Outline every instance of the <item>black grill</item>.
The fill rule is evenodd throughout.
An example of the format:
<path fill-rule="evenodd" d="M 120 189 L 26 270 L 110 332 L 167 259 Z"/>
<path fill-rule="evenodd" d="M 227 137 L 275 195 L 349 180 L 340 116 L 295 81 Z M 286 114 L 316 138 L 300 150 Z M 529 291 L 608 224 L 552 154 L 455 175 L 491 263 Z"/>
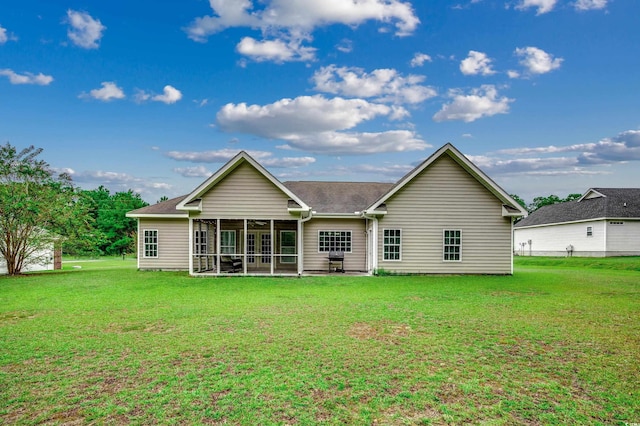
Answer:
<path fill-rule="evenodd" d="M 344 251 L 330 251 L 329 254 L 328 258 L 329 262 L 329 272 L 332 272 L 332 267 L 333 269 L 334 264 L 340 264 L 340 268 L 339 269 L 336 265 L 335 270 L 335 272 L 340 272 L 344 273 Z"/>

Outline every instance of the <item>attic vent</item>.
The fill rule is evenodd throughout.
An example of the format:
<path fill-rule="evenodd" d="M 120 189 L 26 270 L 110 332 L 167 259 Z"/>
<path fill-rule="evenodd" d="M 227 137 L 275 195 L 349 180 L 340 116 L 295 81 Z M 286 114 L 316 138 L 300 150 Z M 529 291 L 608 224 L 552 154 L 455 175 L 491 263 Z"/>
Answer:
<path fill-rule="evenodd" d="M 624 225 L 624 222 L 622 221 L 610 221 L 609 224 L 612 225 Z"/>

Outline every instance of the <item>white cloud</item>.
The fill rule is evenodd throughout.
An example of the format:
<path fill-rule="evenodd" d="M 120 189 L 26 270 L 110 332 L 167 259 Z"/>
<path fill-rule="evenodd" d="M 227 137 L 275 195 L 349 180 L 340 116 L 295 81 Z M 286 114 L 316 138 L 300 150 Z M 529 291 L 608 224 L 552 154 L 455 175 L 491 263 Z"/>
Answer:
<path fill-rule="evenodd" d="M 106 27 L 97 19 L 92 18 L 88 13 L 71 10 L 67 10 L 68 23 L 70 26 L 67 33 L 70 40 L 77 46 L 87 49 L 97 49 L 99 46 L 98 42 L 101 38 Z"/>
<path fill-rule="evenodd" d="M 463 74 L 468 75 L 491 75 L 496 73 L 491 66 L 492 60 L 485 54 L 486 53 L 470 50 L 467 58 L 461 61 L 460 66 L 460 70 Z"/>
<path fill-rule="evenodd" d="M 307 134 L 291 135 L 285 139 L 287 143 L 283 148 L 296 149 L 316 153 L 336 155 L 353 155 L 422 150 L 430 146 L 417 136 L 415 132 L 407 130 L 392 130 L 384 132 L 342 132 L 330 131 Z"/>
<path fill-rule="evenodd" d="M 347 39 L 342 39 L 340 43 L 336 46 L 337 50 L 338 50 L 344 53 L 350 53 L 353 49 L 353 43 L 351 40 Z"/>
<path fill-rule="evenodd" d="M 577 0 L 574 4 L 575 9 L 581 11 L 593 10 L 602 9 L 607 6 L 608 0 Z"/>
<path fill-rule="evenodd" d="M 519 78 L 521 74 L 518 71 L 514 70 L 508 70 L 507 73 L 508 77 L 512 79 L 514 79 Z"/>
<path fill-rule="evenodd" d="M 259 28 L 264 32 L 285 31 L 291 34 L 298 33 L 310 33 L 317 27 L 338 24 L 355 26 L 370 20 L 395 24 L 397 36 L 405 36 L 413 33 L 419 22 L 410 3 L 397 0 L 363 0 L 355 1 L 333 0 L 265 0 L 261 1 L 243 0 L 209 0 L 210 5 L 215 15 L 196 18 L 185 30 L 190 38 L 196 41 L 205 41 L 208 36 L 232 27 L 244 27 Z"/>
<path fill-rule="evenodd" d="M 515 100 L 504 97 L 498 97 L 497 89 L 492 85 L 484 85 L 479 88 L 473 89 L 470 94 L 466 95 L 456 90 L 451 91 L 449 96 L 454 100 L 451 103 L 443 105 L 442 109 L 433 116 L 433 120 L 437 122 L 455 120 L 461 120 L 465 122 L 471 122 L 480 118 L 492 116 L 498 114 L 503 114 L 509 112 L 509 104 Z"/>
<path fill-rule="evenodd" d="M 628 130 L 617 135 L 616 137 L 603 139 L 596 143 L 589 146 L 589 150 L 582 153 L 578 158 L 581 164 L 599 164 L 622 163 L 633 161 L 640 161 L 640 130 Z"/>
<path fill-rule="evenodd" d="M 558 0 L 522 0 L 516 5 L 516 9 L 525 10 L 531 8 L 537 8 L 537 16 L 551 11 L 555 6 Z"/>
<path fill-rule="evenodd" d="M 125 94 L 121 88 L 117 86 L 115 82 L 101 82 L 102 88 L 98 89 L 94 89 L 89 92 L 89 94 L 84 93 L 84 92 L 80 94 L 79 98 L 86 98 L 90 97 L 98 100 L 107 102 L 116 99 L 121 99 L 125 98 Z"/>
<path fill-rule="evenodd" d="M 576 158 L 568 157 L 549 157 L 535 158 L 513 159 L 503 159 L 486 156 L 469 156 L 470 160 L 484 171 L 499 174 L 507 174 L 518 173 L 523 175 L 540 173 L 543 171 L 548 174 L 552 171 L 566 171 L 571 168 L 578 167 L 578 162 Z"/>
<path fill-rule="evenodd" d="M 72 169 L 65 169 L 70 171 L 74 181 L 78 182 L 98 185 L 102 185 L 124 191 L 131 189 L 135 192 L 142 193 L 147 193 L 152 190 L 170 190 L 172 185 L 162 182 L 155 182 L 145 178 L 136 177 L 127 173 L 104 171 L 99 170 L 95 171 L 74 172 Z"/>
<path fill-rule="evenodd" d="M 514 51 L 517 56 L 521 57 L 520 64 L 525 67 L 530 74 L 543 74 L 559 68 L 564 58 L 555 58 L 550 54 L 536 47 L 526 47 L 524 48 L 518 48 Z"/>
<path fill-rule="evenodd" d="M 525 158 L 504 159 L 485 156 L 475 157 L 470 157 L 479 167 L 495 173 L 506 174 L 518 174 L 544 176 L 582 175 L 607 174 L 608 170 L 599 170 L 594 166 L 608 165 L 618 163 L 626 163 L 634 161 L 640 161 L 640 130 L 627 130 L 611 138 L 606 138 L 594 143 L 585 143 L 562 146 L 529 147 L 506 149 L 495 152 L 497 156 L 517 156 Z M 554 157 L 554 155 L 574 153 L 570 156 Z"/>
<path fill-rule="evenodd" d="M 427 54 L 426 54 L 418 52 L 414 54 L 414 56 L 410 62 L 411 67 L 419 67 L 423 66 L 425 62 L 432 62 L 432 57 Z"/>
<path fill-rule="evenodd" d="M 425 80 L 425 76 L 413 75 L 403 76 L 394 69 L 377 69 L 368 74 L 360 68 L 350 67 L 338 67 L 332 65 L 322 68 L 314 73 L 312 80 L 315 84 L 315 90 L 351 97 L 373 98 L 380 102 L 390 102 L 398 104 L 408 103 L 413 104 L 422 102 L 437 95 L 435 89 L 420 84 Z"/>
<path fill-rule="evenodd" d="M 163 90 L 163 94 L 156 95 L 151 97 L 151 100 L 165 103 L 166 104 L 172 104 L 178 102 L 182 97 L 182 93 L 177 89 L 170 85 L 166 85 Z"/>
<path fill-rule="evenodd" d="M 4 28 L 0 25 L 0 45 L 4 44 L 8 41 L 17 41 L 18 39 L 16 36 L 10 33 Z"/>
<path fill-rule="evenodd" d="M 220 163 L 227 162 L 240 152 L 236 149 L 221 149 L 223 150 L 192 152 L 172 151 L 166 153 L 166 156 L 178 161 L 186 161 L 200 163 Z M 273 157 L 273 153 L 265 151 L 247 151 L 249 155 L 258 160 L 263 166 L 277 168 L 296 168 L 306 166 L 315 162 L 316 159 L 308 156 L 304 157 L 285 157 L 279 158 Z M 175 168 L 174 171 L 186 177 L 206 177 L 212 175 L 211 171 L 200 165 L 200 166 L 181 168 Z"/>
<path fill-rule="evenodd" d="M 291 135 L 348 129 L 354 127 L 362 122 L 381 116 L 391 116 L 395 112 L 393 108 L 382 104 L 371 103 L 361 99 L 326 98 L 320 95 L 313 96 L 303 96 L 292 99 L 283 99 L 269 105 L 248 105 L 244 103 L 236 104 L 230 103 L 224 106 L 217 114 L 217 123 L 223 131 L 248 133 L 267 138 L 286 138 Z"/>
<path fill-rule="evenodd" d="M 48 85 L 55 79 L 51 76 L 42 74 L 43 73 L 34 74 L 27 72 L 19 74 L 10 69 L 0 69 L 0 76 L 5 76 L 9 78 L 10 83 L 15 85 L 20 84 Z"/>
<path fill-rule="evenodd" d="M 320 95 L 299 97 L 294 99 L 283 99 L 268 105 L 227 104 L 217 113 L 217 124 L 224 131 L 246 133 L 269 139 L 278 139 L 286 141 L 286 145 L 279 147 L 287 149 L 299 149 L 313 152 L 359 154 L 357 153 L 394 152 L 427 148 L 426 143 L 418 138 L 414 132 L 403 130 L 374 133 L 340 132 L 352 128 L 362 123 L 376 118 L 385 117 L 392 120 L 404 117 L 408 114 L 404 108 L 369 102 L 362 99 L 326 98 Z"/>
<path fill-rule="evenodd" d="M 166 156 L 178 161 L 186 161 L 200 163 L 223 163 L 228 161 L 239 153 L 239 149 L 219 149 L 221 150 L 201 151 L 171 151 L 166 153 Z M 257 160 L 261 160 L 272 156 L 272 153 L 267 151 L 247 151 L 251 156 Z"/>
<path fill-rule="evenodd" d="M 195 167 L 174 168 L 173 171 L 185 177 L 189 177 L 206 178 L 212 175 L 214 173 L 203 166 L 193 166 Z"/>
<path fill-rule="evenodd" d="M 297 61 L 309 61 L 315 59 L 315 48 L 303 46 L 301 45 L 302 41 L 297 39 L 286 42 L 282 40 L 270 40 L 258 41 L 251 37 L 244 37 L 237 46 L 237 51 L 243 55 L 250 57 L 259 62 L 266 61 L 272 61 L 278 63 Z"/>

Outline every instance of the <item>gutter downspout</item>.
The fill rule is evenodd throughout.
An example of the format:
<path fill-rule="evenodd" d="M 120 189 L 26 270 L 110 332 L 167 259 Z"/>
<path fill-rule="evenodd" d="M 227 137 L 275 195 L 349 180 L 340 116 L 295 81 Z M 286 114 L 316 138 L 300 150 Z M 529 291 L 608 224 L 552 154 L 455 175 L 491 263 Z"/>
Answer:
<path fill-rule="evenodd" d="M 193 265 L 193 245 L 194 247 L 193 236 L 194 232 L 193 227 L 193 218 L 189 217 L 189 227 L 188 225 L 189 231 L 189 251 L 188 249 L 189 255 L 189 274 L 190 276 L 194 276 Z M 201 237 L 202 233 L 201 235 L 200 233 L 200 239 Z"/>
<path fill-rule="evenodd" d="M 311 206 L 308 211 L 308 216 L 300 218 L 298 222 L 298 276 L 302 275 L 304 268 L 304 252 L 303 248 L 304 240 L 304 223 L 310 220 L 313 216 L 313 211 Z"/>
<path fill-rule="evenodd" d="M 364 218 L 372 221 L 373 227 L 371 242 L 372 246 L 371 254 L 372 258 L 370 263 L 371 267 L 371 271 L 367 271 L 372 275 L 377 270 L 378 266 L 378 218 L 374 215 L 370 215 L 363 211 L 361 215 Z M 366 254 L 369 255 L 369 253 Z"/>

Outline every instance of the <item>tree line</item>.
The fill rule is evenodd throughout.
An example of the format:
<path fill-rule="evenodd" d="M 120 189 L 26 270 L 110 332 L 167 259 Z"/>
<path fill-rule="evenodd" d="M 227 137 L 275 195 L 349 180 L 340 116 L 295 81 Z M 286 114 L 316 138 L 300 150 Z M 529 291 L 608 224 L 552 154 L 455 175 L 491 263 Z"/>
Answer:
<path fill-rule="evenodd" d="M 527 204 L 522 198 L 515 194 L 510 194 L 510 196 L 530 213 L 544 206 L 551 205 L 564 202 L 573 201 L 578 199 L 583 195 L 578 193 L 573 193 L 564 198 L 561 198 L 556 195 L 542 196 L 535 197 L 531 203 Z"/>

